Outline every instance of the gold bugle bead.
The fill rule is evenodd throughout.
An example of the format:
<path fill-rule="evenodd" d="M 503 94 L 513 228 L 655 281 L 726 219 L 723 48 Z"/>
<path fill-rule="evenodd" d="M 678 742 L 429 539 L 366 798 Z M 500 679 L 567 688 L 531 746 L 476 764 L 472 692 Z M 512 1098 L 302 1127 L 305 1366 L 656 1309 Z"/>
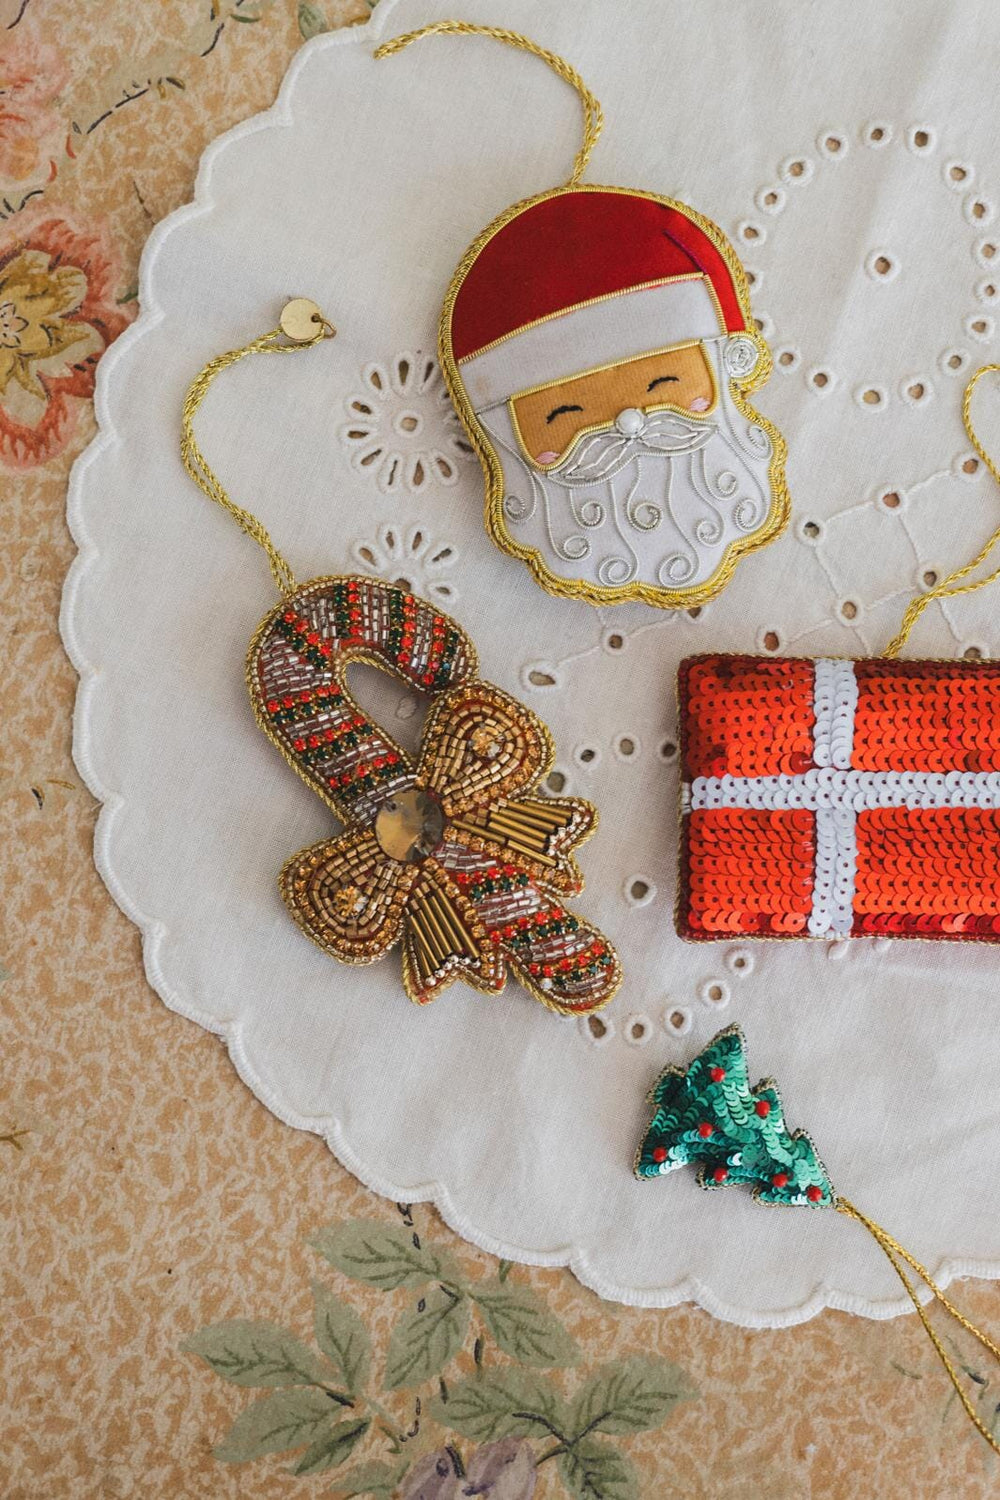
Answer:
<path fill-rule="evenodd" d="M 451 949 L 451 943 L 447 933 L 442 927 L 429 901 L 425 898 L 421 904 L 420 910 L 427 927 L 428 935 L 434 947 L 439 953 L 440 962 L 444 962 Z"/>

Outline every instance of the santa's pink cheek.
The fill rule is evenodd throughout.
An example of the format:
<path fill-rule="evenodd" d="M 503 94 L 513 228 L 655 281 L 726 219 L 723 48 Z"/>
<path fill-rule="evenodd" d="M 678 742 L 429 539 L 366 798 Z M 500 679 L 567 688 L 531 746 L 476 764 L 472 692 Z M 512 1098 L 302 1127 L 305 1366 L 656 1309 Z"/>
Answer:
<path fill-rule="evenodd" d="M 547 450 L 536 454 L 536 462 L 541 465 L 546 465 L 555 461 L 559 456 L 556 451 Z"/>
<path fill-rule="evenodd" d="M 705 411 L 709 408 L 710 404 L 708 399 L 704 397 L 697 397 L 690 403 L 689 410 L 697 412 Z"/>

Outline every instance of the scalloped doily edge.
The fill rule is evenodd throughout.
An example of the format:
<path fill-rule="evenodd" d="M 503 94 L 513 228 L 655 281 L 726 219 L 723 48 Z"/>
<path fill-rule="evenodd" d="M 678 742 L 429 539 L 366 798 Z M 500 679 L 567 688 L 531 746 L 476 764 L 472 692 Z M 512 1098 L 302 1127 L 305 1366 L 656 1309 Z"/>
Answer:
<path fill-rule="evenodd" d="M 639 1289 L 618 1285 L 591 1266 L 583 1249 L 572 1246 L 545 1251 L 509 1244 L 486 1233 L 464 1216 L 443 1183 L 393 1184 L 355 1153 L 336 1117 L 307 1118 L 285 1108 L 257 1073 L 243 1045 L 239 1021 L 223 1022 L 207 1015 L 170 985 L 159 961 L 166 927 L 142 911 L 114 874 L 110 855 L 115 819 L 126 800 L 104 788 L 92 761 L 88 732 L 90 703 L 101 673 L 87 658 L 75 635 L 75 611 L 91 565 L 100 552 L 88 535 L 84 513 L 84 482 L 88 468 L 119 440 L 111 424 L 107 397 L 119 363 L 164 318 L 152 294 L 152 272 L 161 251 L 174 230 L 211 209 L 210 184 L 215 165 L 227 146 L 257 131 L 293 123 L 292 99 L 299 73 L 320 50 L 380 40 L 401 0 L 382 0 L 370 22 L 316 37 L 299 49 L 286 72 L 273 105 L 217 137 L 206 148 L 199 163 L 192 199 L 156 224 L 143 249 L 139 269 L 139 316 L 102 358 L 98 367 L 94 403 L 98 433 L 72 466 L 67 493 L 67 524 L 78 550 L 64 582 L 59 621 L 63 644 L 80 680 L 74 707 L 72 754 L 83 781 L 102 807 L 94 832 L 94 865 L 118 907 L 141 932 L 145 973 L 150 985 L 168 1008 L 224 1040 L 236 1073 L 251 1091 L 286 1126 L 320 1135 L 340 1164 L 372 1192 L 394 1202 L 431 1203 L 454 1233 L 489 1254 L 521 1264 L 569 1269 L 579 1282 L 607 1301 L 658 1309 L 692 1302 L 720 1320 L 750 1329 L 783 1328 L 805 1322 L 827 1308 L 883 1321 L 914 1310 L 907 1296 L 873 1302 L 819 1282 L 801 1303 L 764 1312 L 725 1303 L 698 1279 L 688 1278 L 674 1286 Z M 961 1276 L 1000 1281 L 1000 1263 L 945 1259 L 932 1274 L 940 1287 Z"/>

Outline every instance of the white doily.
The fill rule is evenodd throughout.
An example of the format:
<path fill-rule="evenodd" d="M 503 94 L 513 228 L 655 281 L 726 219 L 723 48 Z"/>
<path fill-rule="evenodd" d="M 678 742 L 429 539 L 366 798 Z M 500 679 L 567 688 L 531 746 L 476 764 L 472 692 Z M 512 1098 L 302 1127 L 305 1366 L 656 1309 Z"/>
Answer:
<path fill-rule="evenodd" d="M 369 29 L 318 37 L 298 54 L 274 109 L 236 129 L 205 154 L 194 202 L 156 229 L 142 263 L 141 317 L 100 365 L 99 437 L 74 471 L 69 517 L 81 550 L 65 594 L 64 637 L 82 679 L 76 722 L 77 764 L 104 803 L 95 856 L 114 897 L 143 930 L 149 979 L 170 1006 L 225 1037 L 240 1075 L 284 1121 L 320 1133 L 364 1183 L 397 1200 L 434 1199 L 451 1225 L 487 1250 L 521 1261 L 568 1265 L 603 1296 L 654 1306 L 694 1298 L 717 1315 L 755 1326 L 794 1323 L 827 1304 L 885 1317 L 906 1305 L 889 1267 L 863 1231 L 835 1214 L 762 1210 L 741 1193 L 703 1194 L 689 1173 L 642 1185 L 630 1176 L 648 1086 L 666 1062 L 687 1060 L 724 1023 L 744 1024 L 753 1072 L 778 1078 L 791 1124 L 809 1128 L 837 1185 L 946 1279 L 961 1272 L 1000 1277 L 994 1165 L 1000 1141 L 997 949 L 924 943 L 683 945 L 672 930 L 677 823 L 675 668 L 683 654 L 710 649 L 865 655 L 884 647 L 913 588 L 967 557 L 996 521 L 998 494 L 968 452 L 958 414 L 964 376 L 995 349 L 1000 257 L 994 61 L 1000 28 L 993 0 L 948 7 L 915 0 L 891 17 L 861 0 L 824 7 L 760 0 L 754 7 L 464 0 L 464 17 L 523 29 L 574 61 L 609 114 L 589 177 L 681 197 L 731 233 L 753 275 L 755 310 L 776 354 L 776 371 L 756 402 L 788 437 L 794 520 L 784 539 L 742 563 L 726 592 L 706 609 L 674 617 L 636 606 L 601 611 L 548 596 L 482 532 L 482 478 L 451 416 L 433 365 L 437 311 L 454 265 L 477 232 L 506 204 L 565 179 L 580 136 L 578 101 L 540 62 L 485 41 L 438 39 L 376 64 L 373 41 L 450 13 L 446 0 L 382 0 Z M 291 294 L 313 296 L 340 328 L 336 339 L 290 361 L 251 360 L 220 380 L 199 418 L 199 439 L 234 496 L 261 516 L 301 578 L 363 567 L 433 598 L 472 631 L 486 677 L 522 697 L 552 726 L 561 756 L 554 784 L 594 798 L 602 828 L 581 856 L 589 887 L 578 904 L 620 948 L 625 989 L 594 1028 L 550 1014 L 513 986 L 493 1000 L 457 985 L 423 1011 L 405 1001 L 396 954 L 369 969 L 345 969 L 311 946 L 285 914 L 275 880 L 286 856 L 331 831 L 329 815 L 253 724 L 242 675 L 247 641 L 274 597 L 263 557 L 185 478 L 177 452 L 184 387 L 206 360 L 267 328 Z M 995 648 L 996 592 L 929 610 L 913 648 L 949 656 Z M 396 732 L 416 732 L 413 698 L 382 697 Z"/>

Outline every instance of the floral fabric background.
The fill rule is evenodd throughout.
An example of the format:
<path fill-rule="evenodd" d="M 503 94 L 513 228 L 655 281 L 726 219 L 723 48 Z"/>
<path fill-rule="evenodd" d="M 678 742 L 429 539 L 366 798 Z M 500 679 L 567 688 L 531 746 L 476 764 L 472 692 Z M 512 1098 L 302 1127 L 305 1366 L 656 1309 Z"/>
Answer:
<path fill-rule="evenodd" d="M 0 1357 L 0 1491 L 6 1500 L 371 1495 L 416 1500 L 714 1496 L 978 1496 L 993 1493 L 996 1475 L 991 1453 L 966 1423 L 914 1318 L 879 1325 L 829 1312 L 797 1329 L 748 1333 L 689 1308 L 650 1312 L 603 1304 L 564 1271 L 514 1269 L 460 1243 L 426 1207 L 388 1204 L 363 1191 L 316 1139 L 284 1128 L 242 1086 L 217 1039 L 168 1013 L 145 984 L 138 935 L 112 903 L 91 862 L 94 805 L 71 764 L 70 729 L 75 681 L 56 630 L 61 585 L 72 551 L 63 516 L 67 472 L 94 432 L 91 401 L 99 358 L 135 314 L 138 258 L 149 227 L 190 196 L 200 153 L 213 137 L 271 102 L 294 50 L 322 29 L 365 21 L 368 0 L 157 0 L 156 5 L 0 0 L 0 460 L 3 740 L 1 853 L 5 918 L 0 942 L 0 1162 L 4 1207 L 0 1277 L 5 1315 Z M 967 1347 L 950 1346 L 985 1423 L 1000 1414 L 997 1379 Z M 997 1288 L 966 1284 L 959 1299 L 976 1322 L 996 1326 Z"/>

